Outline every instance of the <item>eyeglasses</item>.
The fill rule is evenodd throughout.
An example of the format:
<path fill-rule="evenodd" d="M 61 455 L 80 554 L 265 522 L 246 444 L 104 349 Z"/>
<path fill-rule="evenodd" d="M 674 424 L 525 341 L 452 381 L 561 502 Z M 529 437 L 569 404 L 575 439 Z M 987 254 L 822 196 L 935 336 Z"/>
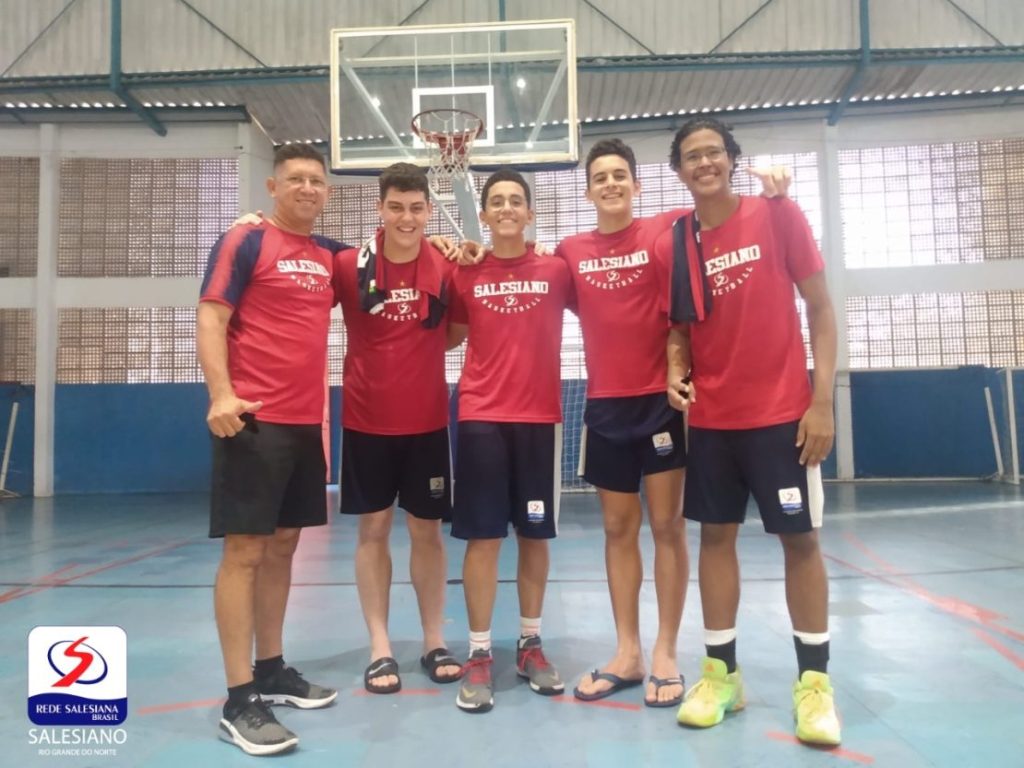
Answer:
<path fill-rule="evenodd" d="M 686 166 L 695 167 L 706 157 L 711 162 L 716 162 L 722 159 L 726 155 L 726 151 L 724 147 L 712 147 L 701 150 L 697 150 L 686 153 L 683 157 L 683 162 Z"/>
<path fill-rule="evenodd" d="M 324 179 L 317 177 L 312 177 L 292 175 L 285 178 L 284 181 L 287 185 L 294 187 L 303 187 L 308 183 L 310 187 L 317 191 L 324 191 L 328 185 Z"/>

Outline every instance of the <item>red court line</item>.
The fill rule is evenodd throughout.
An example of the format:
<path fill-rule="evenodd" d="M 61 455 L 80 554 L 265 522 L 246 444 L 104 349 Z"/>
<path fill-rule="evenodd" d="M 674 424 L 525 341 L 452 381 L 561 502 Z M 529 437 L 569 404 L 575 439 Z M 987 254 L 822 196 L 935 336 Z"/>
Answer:
<path fill-rule="evenodd" d="M 71 563 L 49 574 L 45 575 L 28 586 L 22 587 L 18 587 L 7 592 L 0 594 L 0 603 L 8 601 L 31 589 L 37 588 L 41 585 L 49 582 L 59 575 L 75 568 L 78 567 L 78 563 Z"/>
<path fill-rule="evenodd" d="M 641 710 L 641 705 L 637 704 L 602 699 L 593 701 L 586 701 L 578 699 L 575 696 L 563 695 L 551 697 L 551 700 L 556 702 L 598 707 L 631 711 L 637 711 Z"/>
<path fill-rule="evenodd" d="M 844 749 L 839 747 L 833 747 L 809 745 L 799 741 L 796 737 L 790 734 L 774 731 L 769 731 L 765 733 L 766 737 L 778 741 L 795 744 L 825 752 L 836 757 L 867 765 L 871 765 L 875 762 L 875 758 L 867 754 Z"/>
<path fill-rule="evenodd" d="M 1024 643 L 1024 633 L 1019 632 L 1008 628 L 1003 627 L 993 622 L 987 622 L 985 627 L 990 630 L 998 632 L 1005 635 L 1010 638 L 1020 642 Z"/>
<path fill-rule="evenodd" d="M 937 595 L 918 584 L 899 570 L 876 554 L 861 540 L 852 533 L 845 533 L 844 538 L 867 557 L 877 563 L 885 570 L 904 583 L 908 589 L 922 598 L 949 612 L 985 623 L 1004 618 L 1002 615 L 988 609 L 980 607 L 959 599 Z"/>
<path fill-rule="evenodd" d="M 105 565 L 99 566 L 70 577 L 49 581 L 12 595 L 0 596 L 0 603 L 6 602 L 23 597 L 58 586 L 74 582 L 86 577 L 125 565 L 133 563 L 172 550 L 192 541 L 192 539 L 184 539 L 137 555 L 112 562 Z"/>
<path fill-rule="evenodd" d="M 915 582 L 909 577 L 900 575 L 899 571 L 876 554 L 853 534 L 847 533 L 843 537 L 870 558 L 881 565 L 886 570 L 894 575 L 890 577 L 874 573 L 833 555 L 825 555 L 825 557 L 849 569 L 904 590 L 946 612 L 954 616 L 974 622 L 991 631 L 1024 643 L 1024 633 L 1002 626 L 997 621 L 1002 615 L 957 599 L 936 595 Z"/>
<path fill-rule="evenodd" d="M 208 708 L 223 705 L 226 700 L 226 696 L 221 698 L 149 706 L 137 709 L 135 715 L 144 715 L 165 713 L 198 708 Z"/>
<path fill-rule="evenodd" d="M 382 694 L 365 690 L 364 687 L 359 689 L 353 689 L 353 696 L 379 696 L 402 695 L 438 695 L 442 692 L 437 689 L 403 689 L 393 694 Z"/>
<path fill-rule="evenodd" d="M 1024 671 L 1024 658 L 1016 654 L 997 640 L 981 630 L 975 630 L 975 634 L 984 642 L 1005 658 L 1015 665 L 1019 669 Z"/>
<path fill-rule="evenodd" d="M 910 580 L 892 578 L 872 572 L 833 555 L 824 555 L 825 558 L 864 575 L 908 592 L 932 604 L 936 607 L 959 618 L 975 622 L 990 630 L 1024 642 L 1024 635 L 1011 629 L 1003 627 L 993 621 L 982 619 L 971 611 L 966 612 L 952 609 L 946 600 L 939 598 L 934 598 L 924 589 L 905 582 Z"/>

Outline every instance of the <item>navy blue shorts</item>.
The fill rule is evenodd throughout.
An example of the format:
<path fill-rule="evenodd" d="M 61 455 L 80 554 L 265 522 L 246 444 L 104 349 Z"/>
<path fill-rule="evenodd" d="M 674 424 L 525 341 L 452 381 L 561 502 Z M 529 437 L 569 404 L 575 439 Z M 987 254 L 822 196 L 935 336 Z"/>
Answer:
<path fill-rule="evenodd" d="M 358 515 L 387 509 L 395 503 L 416 518 L 431 520 L 451 520 L 451 468 L 448 429 L 444 428 L 433 432 L 410 435 L 376 435 L 343 428 L 340 478 L 341 513 Z"/>
<path fill-rule="evenodd" d="M 579 474 L 588 482 L 600 489 L 625 493 L 638 493 L 643 476 L 681 468 L 687 466 L 687 451 L 682 413 L 677 413 L 647 436 L 623 440 L 614 440 L 588 427 L 584 430 Z"/>
<path fill-rule="evenodd" d="M 261 422 L 250 414 L 245 414 L 245 427 L 232 438 L 212 437 L 212 474 L 209 537 L 222 537 L 227 534 L 270 535 L 278 528 L 299 528 L 326 524 L 327 518 L 326 467 L 321 425 L 289 425 Z"/>
<path fill-rule="evenodd" d="M 757 503 L 765 531 L 771 533 L 803 533 L 822 526 L 823 492 L 820 467 L 805 467 L 799 464 L 800 449 L 795 446 L 798 421 L 768 427 L 743 430 L 720 430 L 689 427 L 689 467 L 684 490 L 684 517 L 698 522 L 715 524 L 742 523 L 745 518 L 747 503 L 751 493 Z"/>
<path fill-rule="evenodd" d="M 515 527 L 517 534 L 525 538 L 548 539 L 556 537 L 560 495 L 561 425 L 462 421 L 458 425 L 457 450 L 455 464 L 455 497 L 451 536 L 466 540 L 503 538 L 507 536 L 509 522 Z"/>

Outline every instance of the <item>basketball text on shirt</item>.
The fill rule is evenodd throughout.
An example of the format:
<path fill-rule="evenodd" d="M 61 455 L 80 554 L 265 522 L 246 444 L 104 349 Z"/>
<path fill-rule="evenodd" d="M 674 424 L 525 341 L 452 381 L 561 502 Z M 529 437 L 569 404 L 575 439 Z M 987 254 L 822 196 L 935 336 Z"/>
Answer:
<path fill-rule="evenodd" d="M 747 267 L 738 275 L 729 275 L 726 271 L 738 266 L 761 260 L 761 250 L 758 244 L 754 244 L 719 256 L 715 256 L 707 260 L 705 266 L 706 275 L 711 278 L 712 292 L 714 296 L 719 296 L 732 291 L 739 287 L 753 272 L 753 265 Z"/>
<path fill-rule="evenodd" d="M 649 263 L 649 252 L 645 249 L 622 256 L 607 256 L 599 258 L 580 260 L 578 267 L 578 272 L 590 284 L 596 287 L 606 289 L 612 289 L 626 286 L 636 281 L 643 274 L 643 267 Z M 594 273 L 604 273 L 604 280 Z M 619 270 L 632 270 L 625 273 Z"/>
<path fill-rule="evenodd" d="M 505 281 L 497 283 L 486 283 L 473 286 L 474 298 L 481 299 L 482 304 L 492 310 L 504 314 L 519 313 L 527 311 L 538 305 L 542 301 L 542 296 L 549 293 L 549 281 Z M 495 301 L 490 297 L 501 297 L 499 301 Z M 529 296 L 529 299 L 521 299 L 520 296 Z"/>

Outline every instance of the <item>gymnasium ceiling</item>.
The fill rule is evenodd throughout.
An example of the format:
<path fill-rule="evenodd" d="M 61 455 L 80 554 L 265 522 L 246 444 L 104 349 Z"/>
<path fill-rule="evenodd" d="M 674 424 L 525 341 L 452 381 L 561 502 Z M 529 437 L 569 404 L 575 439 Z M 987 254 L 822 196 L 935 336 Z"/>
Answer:
<path fill-rule="evenodd" d="M 851 114 L 1024 105 L 1024 3 L 1019 0 L 697 0 L 647 0 L 640 14 L 635 0 L 300 0 L 0 0 L 0 126 L 63 121 L 141 121 L 162 135 L 180 121 L 252 119 L 277 143 L 329 139 L 328 30 L 335 27 L 381 26 L 573 17 L 577 22 L 579 110 L 584 135 L 654 128 L 676 123 L 681 115 L 712 111 L 736 122 L 804 116 L 834 123 Z"/>

